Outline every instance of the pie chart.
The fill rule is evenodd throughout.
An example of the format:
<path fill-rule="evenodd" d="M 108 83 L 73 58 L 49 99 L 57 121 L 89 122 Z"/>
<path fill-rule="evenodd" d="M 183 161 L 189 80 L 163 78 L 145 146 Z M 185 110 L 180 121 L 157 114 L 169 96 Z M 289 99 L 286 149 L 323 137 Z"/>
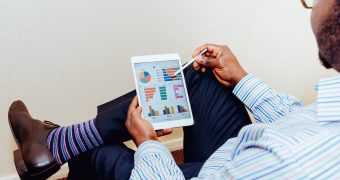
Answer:
<path fill-rule="evenodd" d="M 143 83 L 149 83 L 151 80 L 151 76 L 148 72 L 144 71 L 143 71 L 139 73 L 139 80 Z"/>

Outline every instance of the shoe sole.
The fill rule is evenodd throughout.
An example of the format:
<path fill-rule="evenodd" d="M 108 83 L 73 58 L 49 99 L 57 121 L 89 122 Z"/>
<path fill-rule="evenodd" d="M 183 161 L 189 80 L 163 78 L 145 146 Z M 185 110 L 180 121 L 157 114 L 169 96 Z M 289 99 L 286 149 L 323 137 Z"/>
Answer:
<path fill-rule="evenodd" d="M 15 166 L 18 174 L 21 180 L 22 179 L 29 179 L 30 177 L 28 169 L 27 169 L 22 157 L 20 149 L 16 149 L 18 150 L 13 151 Z"/>
<path fill-rule="evenodd" d="M 56 172 L 60 169 L 60 166 L 56 163 L 52 165 L 48 168 L 43 171 L 36 173 L 33 174 L 29 172 L 22 157 L 21 151 L 22 150 L 18 149 L 14 151 L 13 151 L 15 166 L 20 179 L 27 180 L 39 180 L 46 179 Z"/>

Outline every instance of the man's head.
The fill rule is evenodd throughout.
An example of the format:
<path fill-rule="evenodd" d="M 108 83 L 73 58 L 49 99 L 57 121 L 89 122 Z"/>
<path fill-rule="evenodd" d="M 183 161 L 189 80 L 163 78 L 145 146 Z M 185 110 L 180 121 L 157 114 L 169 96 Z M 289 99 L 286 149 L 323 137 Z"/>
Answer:
<path fill-rule="evenodd" d="M 314 5 L 312 13 L 312 19 L 311 17 L 313 31 L 316 37 L 319 49 L 319 53 L 320 59 L 323 65 L 327 68 L 333 68 L 339 72 L 340 72 L 340 0 L 320 0 Z"/>

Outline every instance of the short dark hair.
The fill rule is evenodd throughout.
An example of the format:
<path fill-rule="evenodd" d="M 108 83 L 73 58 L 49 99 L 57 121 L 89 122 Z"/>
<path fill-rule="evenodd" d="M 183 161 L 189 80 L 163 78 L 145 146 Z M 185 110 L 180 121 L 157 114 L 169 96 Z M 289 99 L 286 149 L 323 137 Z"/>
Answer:
<path fill-rule="evenodd" d="M 340 0 L 335 0 L 335 3 L 330 10 L 326 19 L 322 24 L 322 28 L 318 31 L 316 35 L 319 48 L 319 53 L 320 59 L 322 63 L 326 68 L 330 68 L 332 67 L 336 69 L 336 70 L 340 72 Z"/>

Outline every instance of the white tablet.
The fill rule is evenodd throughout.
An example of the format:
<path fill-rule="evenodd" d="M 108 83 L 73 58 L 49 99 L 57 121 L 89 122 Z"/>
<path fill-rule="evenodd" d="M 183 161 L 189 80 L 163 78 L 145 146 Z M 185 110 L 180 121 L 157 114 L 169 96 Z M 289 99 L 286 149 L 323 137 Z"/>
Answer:
<path fill-rule="evenodd" d="M 152 124 L 155 130 L 176 127 L 188 126 L 194 123 L 184 77 L 182 73 L 178 74 L 177 76 L 173 76 L 176 71 L 180 68 L 180 58 L 178 54 L 164 54 L 162 55 L 138 56 L 131 58 L 136 88 L 139 104 L 142 108 L 142 116 Z"/>

